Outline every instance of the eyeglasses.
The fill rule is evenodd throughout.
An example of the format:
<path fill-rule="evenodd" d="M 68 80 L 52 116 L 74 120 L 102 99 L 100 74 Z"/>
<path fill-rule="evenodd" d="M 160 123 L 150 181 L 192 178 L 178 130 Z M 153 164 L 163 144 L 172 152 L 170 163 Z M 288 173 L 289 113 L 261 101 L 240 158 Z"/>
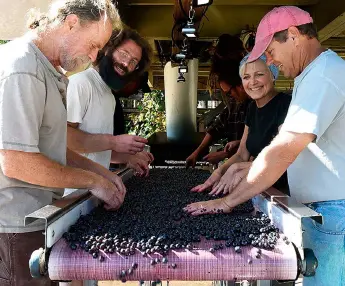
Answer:
<path fill-rule="evenodd" d="M 139 67 L 139 62 L 131 57 L 127 52 L 120 50 L 116 49 L 117 53 L 118 51 L 119 59 L 122 61 L 126 61 L 128 63 L 128 67 L 133 70 L 138 69 Z"/>

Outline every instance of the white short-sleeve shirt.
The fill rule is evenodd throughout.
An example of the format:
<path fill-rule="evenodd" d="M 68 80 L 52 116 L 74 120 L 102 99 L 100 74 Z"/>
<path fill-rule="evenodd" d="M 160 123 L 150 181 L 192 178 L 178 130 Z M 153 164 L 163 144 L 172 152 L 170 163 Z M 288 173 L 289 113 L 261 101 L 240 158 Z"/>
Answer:
<path fill-rule="evenodd" d="M 315 134 L 316 138 L 315 142 L 309 144 L 300 154 L 288 169 L 288 177 L 291 196 L 303 203 L 334 200 L 345 199 L 345 61 L 332 51 L 328 50 L 321 54 L 312 62 L 307 67 L 295 80 L 291 103 L 288 112 L 287 116 L 283 125 L 281 131 L 289 131 L 299 133 L 308 133 Z"/>
<path fill-rule="evenodd" d="M 85 132 L 95 134 L 113 134 L 113 124 L 116 101 L 110 89 L 102 79 L 97 71 L 90 67 L 89 69 L 71 76 L 69 79 L 69 83 L 67 91 L 67 121 L 73 123 L 79 123 L 79 129 Z M 111 150 L 94 153 L 82 154 L 93 161 L 98 163 L 107 168 L 109 168 L 111 157 Z"/>

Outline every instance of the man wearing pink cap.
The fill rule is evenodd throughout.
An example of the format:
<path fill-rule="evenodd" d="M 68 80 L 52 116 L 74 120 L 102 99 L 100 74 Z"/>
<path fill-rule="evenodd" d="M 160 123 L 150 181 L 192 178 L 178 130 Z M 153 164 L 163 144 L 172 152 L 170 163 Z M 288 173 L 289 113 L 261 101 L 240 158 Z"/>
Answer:
<path fill-rule="evenodd" d="M 315 277 L 304 278 L 303 285 L 323 286 L 338 285 L 345 285 L 345 119 L 345 61 L 332 51 L 323 49 L 317 38 L 317 33 L 312 19 L 308 13 L 296 7 L 286 6 L 272 9 L 261 21 L 257 30 L 255 46 L 247 62 L 254 61 L 266 52 L 267 64 L 275 64 L 286 77 L 295 79 L 291 103 L 285 120 L 279 133 L 274 139 L 258 156 L 237 185 L 221 182 L 223 190 L 229 190 L 229 194 L 224 198 L 211 201 L 206 205 L 192 204 L 193 214 L 210 213 L 219 208 L 228 213 L 237 205 L 244 202 L 272 186 L 287 169 L 291 196 L 322 214 L 324 223 L 319 224 L 311 220 L 305 220 L 303 227 L 304 233 L 304 247 L 313 249 L 318 261 Z"/>

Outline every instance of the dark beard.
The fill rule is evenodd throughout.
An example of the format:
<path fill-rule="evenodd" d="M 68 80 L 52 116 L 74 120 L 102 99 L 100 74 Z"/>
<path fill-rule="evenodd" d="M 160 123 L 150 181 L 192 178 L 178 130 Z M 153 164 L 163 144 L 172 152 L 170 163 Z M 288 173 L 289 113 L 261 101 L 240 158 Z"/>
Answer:
<path fill-rule="evenodd" d="M 122 65 L 118 63 L 114 64 L 126 72 L 126 76 L 121 76 L 114 70 L 114 66 L 112 57 L 108 55 L 106 55 L 100 60 L 99 67 L 99 73 L 101 77 L 104 81 L 112 90 L 117 91 L 121 90 L 128 82 L 129 80 L 128 73 L 128 69 Z"/>
<path fill-rule="evenodd" d="M 121 77 L 127 77 L 125 76 L 129 75 L 129 71 L 128 68 L 123 65 L 119 63 L 116 63 L 115 61 L 114 66 L 117 66 L 115 67 L 119 68 L 125 72 L 125 75 L 123 76 L 118 75 Z"/>

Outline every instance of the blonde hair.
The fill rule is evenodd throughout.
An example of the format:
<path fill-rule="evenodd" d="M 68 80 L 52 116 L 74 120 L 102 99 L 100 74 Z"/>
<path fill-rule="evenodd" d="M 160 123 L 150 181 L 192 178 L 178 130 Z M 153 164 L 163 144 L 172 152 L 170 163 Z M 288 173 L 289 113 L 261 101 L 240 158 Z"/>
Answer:
<path fill-rule="evenodd" d="M 40 13 L 40 11 L 36 9 L 30 9 L 27 15 L 28 19 L 27 24 L 28 28 L 33 29 L 38 29 L 42 32 L 49 27 L 57 26 L 63 23 L 68 15 L 75 14 L 80 20 L 82 24 L 100 21 L 103 16 L 105 21 L 109 18 L 114 29 L 122 29 L 122 23 L 117 8 L 112 4 L 110 0 L 60 0 L 54 2 L 47 13 Z"/>
<path fill-rule="evenodd" d="M 263 62 L 266 68 L 269 73 L 271 78 L 274 81 L 275 80 L 273 75 L 270 69 L 267 65 L 265 61 L 263 59 L 259 58 L 253 62 L 250 63 L 257 63 L 255 62 L 259 61 Z M 242 80 L 245 72 L 245 69 L 248 63 L 246 61 L 245 63 L 241 65 L 239 70 L 239 74 L 241 78 Z"/>

